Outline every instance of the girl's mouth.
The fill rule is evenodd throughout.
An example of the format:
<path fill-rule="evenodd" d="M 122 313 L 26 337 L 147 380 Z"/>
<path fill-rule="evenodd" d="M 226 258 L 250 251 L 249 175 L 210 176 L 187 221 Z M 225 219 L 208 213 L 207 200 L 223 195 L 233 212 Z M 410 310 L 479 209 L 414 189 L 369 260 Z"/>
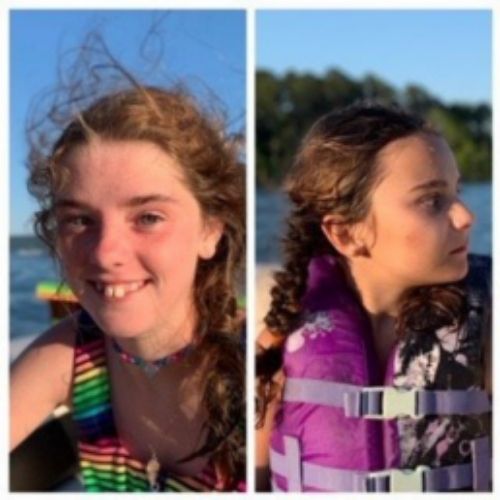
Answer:
<path fill-rule="evenodd" d="M 136 281 L 109 283 L 98 281 L 89 281 L 94 290 L 99 294 L 103 296 L 107 299 L 119 300 L 129 295 L 142 289 L 150 280 L 139 280 L 141 281 Z"/>
<path fill-rule="evenodd" d="M 450 254 L 458 254 L 463 253 L 467 251 L 467 245 L 464 245 L 458 248 L 457 248 L 450 252 Z"/>

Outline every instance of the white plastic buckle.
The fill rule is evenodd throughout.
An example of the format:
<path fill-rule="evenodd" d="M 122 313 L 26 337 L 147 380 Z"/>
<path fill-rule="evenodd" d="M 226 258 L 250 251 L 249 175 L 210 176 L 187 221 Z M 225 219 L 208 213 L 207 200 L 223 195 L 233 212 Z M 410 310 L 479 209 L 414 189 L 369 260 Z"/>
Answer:
<path fill-rule="evenodd" d="M 382 410 L 381 414 L 369 414 L 364 415 L 365 418 L 380 419 L 391 419 L 399 417 L 417 417 L 417 391 L 413 389 L 402 389 L 394 387 L 385 387 L 365 387 L 362 392 L 377 392 L 381 393 L 382 401 Z"/>
<path fill-rule="evenodd" d="M 375 479 L 378 477 L 387 477 L 389 480 L 389 492 L 425 492 L 424 475 L 424 471 L 431 469 L 427 466 L 421 465 L 413 469 L 389 469 L 377 472 L 372 472 L 367 475 L 367 479 Z"/>

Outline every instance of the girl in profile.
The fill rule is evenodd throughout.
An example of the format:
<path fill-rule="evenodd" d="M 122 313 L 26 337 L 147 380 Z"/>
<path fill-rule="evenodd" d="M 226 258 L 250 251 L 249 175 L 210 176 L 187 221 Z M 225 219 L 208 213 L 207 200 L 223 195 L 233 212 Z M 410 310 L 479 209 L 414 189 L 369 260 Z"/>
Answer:
<path fill-rule="evenodd" d="M 369 103 L 362 103 L 325 115 L 315 123 L 303 141 L 285 186 L 292 206 L 285 239 L 283 268 L 276 273 L 270 309 L 265 319 L 267 329 L 259 336 L 257 351 L 257 488 L 279 491 L 409 491 L 488 490 L 490 479 L 489 379 L 490 259 L 468 254 L 469 237 L 474 218 L 459 196 L 460 176 L 453 153 L 443 136 L 418 118 L 398 108 Z"/>
<path fill-rule="evenodd" d="M 108 92 L 81 109 L 78 99 L 70 102 L 71 116 L 64 122 L 56 140 L 49 145 L 34 142 L 29 156 L 29 189 L 41 205 L 35 217 L 35 230 L 52 251 L 82 308 L 45 332 L 13 364 L 11 379 L 11 450 L 24 441 L 59 404 L 67 404 L 73 411 L 82 481 L 87 491 L 173 491 L 244 490 L 245 467 L 245 422 L 244 359 L 241 337 L 241 318 L 237 313 L 236 286 L 244 253 L 245 230 L 244 171 L 225 128 L 184 90 L 147 86 L 130 78 L 126 87 Z"/>

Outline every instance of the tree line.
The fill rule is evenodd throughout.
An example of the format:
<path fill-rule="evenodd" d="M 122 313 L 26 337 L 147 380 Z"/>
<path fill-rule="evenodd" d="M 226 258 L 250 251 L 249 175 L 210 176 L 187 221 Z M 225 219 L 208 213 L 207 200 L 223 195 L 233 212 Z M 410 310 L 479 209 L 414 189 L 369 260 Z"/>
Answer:
<path fill-rule="evenodd" d="M 346 106 L 360 99 L 373 99 L 386 104 L 395 103 L 407 110 L 421 115 L 440 131 L 446 138 L 455 154 L 464 181 L 491 181 L 492 167 L 491 106 L 485 103 L 473 104 L 459 103 L 445 104 L 419 85 L 411 84 L 400 90 L 373 74 L 368 74 L 357 81 L 338 69 L 332 69 L 321 75 L 291 72 L 278 76 L 269 71 L 259 70 L 256 77 L 256 135 L 257 145 L 256 166 L 257 182 L 260 187 L 273 187 L 279 185 L 291 164 L 301 138 L 318 117 L 335 108 Z"/>

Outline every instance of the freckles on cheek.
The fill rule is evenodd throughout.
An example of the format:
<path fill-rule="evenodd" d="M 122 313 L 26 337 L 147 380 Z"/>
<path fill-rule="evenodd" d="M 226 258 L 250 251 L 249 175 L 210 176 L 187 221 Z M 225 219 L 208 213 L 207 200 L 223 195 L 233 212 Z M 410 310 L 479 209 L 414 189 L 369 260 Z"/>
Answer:
<path fill-rule="evenodd" d="M 65 271 L 72 276 L 81 274 L 88 262 L 93 250 L 91 245 L 85 238 L 81 238 L 74 236 L 67 236 L 63 237 L 60 237 L 56 248 L 58 257 Z"/>
<path fill-rule="evenodd" d="M 74 252 L 73 248 L 74 246 L 71 241 L 71 240 L 63 237 L 59 237 L 57 241 L 55 246 L 57 255 L 64 265 L 65 264 L 72 259 Z"/>
<path fill-rule="evenodd" d="M 421 231 L 412 231 L 404 234 L 404 238 L 403 239 L 405 246 L 409 248 L 414 250 L 418 250 L 422 246 L 423 236 Z"/>
<path fill-rule="evenodd" d="M 170 259 L 170 261 L 176 265 L 187 262 L 193 259 L 193 255 L 196 255 L 196 240 L 189 231 L 184 230 L 174 231 L 167 231 L 150 235 L 149 244 L 153 247 L 158 248 L 161 254 Z"/>
<path fill-rule="evenodd" d="M 406 245 L 406 246 L 417 245 L 419 244 L 423 236 L 416 231 L 411 231 L 413 232 L 406 233 L 404 236 L 404 241 Z"/>
<path fill-rule="evenodd" d="M 68 237 L 61 240 L 59 248 L 60 248 L 61 255 L 68 259 L 79 259 L 83 255 L 88 254 L 89 250 L 88 245 L 86 241 L 81 239 Z"/>

